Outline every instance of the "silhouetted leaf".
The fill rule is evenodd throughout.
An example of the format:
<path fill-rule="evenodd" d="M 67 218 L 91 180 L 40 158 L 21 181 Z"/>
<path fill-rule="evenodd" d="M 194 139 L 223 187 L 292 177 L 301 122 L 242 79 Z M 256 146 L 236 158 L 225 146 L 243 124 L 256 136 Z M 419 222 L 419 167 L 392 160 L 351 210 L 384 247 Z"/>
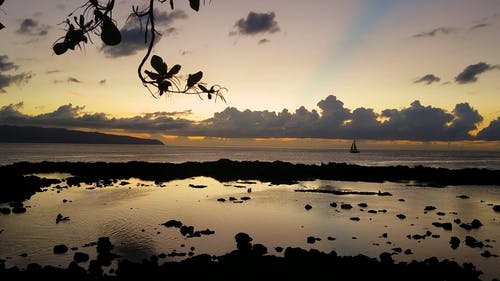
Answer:
<path fill-rule="evenodd" d="M 165 64 L 162 58 L 156 55 L 153 55 L 150 62 L 152 67 L 161 75 L 166 75 L 167 73 L 168 68 L 166 62 Z"/>
<path fill-rule="evenodd" d="M 190 6 L 193 10 L 198 11 L 199 11 L 200 3 L 200 1 L 198 0 L 189 0 L 190 4 Z"/>
<path fill-rule="evenodd" d="M 209 92 L 207 88 L 204 86 L 200 84 L 200 85 L 197 86 L 204 92 Z"/>
<path fill-rule="evenodd" d="M 167 77 L 172 77 L 177 74 L 178 74 L 181 68 L 181 66 L 177 64 L 173 66 L 168 73 Z"/>
<path fill-rule="evenodd" d="M 0 24 L 0 30 L 4 28 L 6 27 L 1 23 Z"/>
<path fill-rule="evenodd" d="M 170 6 L 173 11 L 174 9 L 174 4 L 173 0 L 170 0 Z"/>
<path fill-rule="evenodd" d="M 0 7 L 4 2 L 4 0 L 0 0 Z"/>
<path fill-rule="evenodd" d="M 68 49 L 68 47 L 66 43 L 65 42 L 61 42 L 53 45 L 53 50 L 56 55 L 60 55 L 65 53 Z"/>
<path fill-rule="evenodd" d="M 121 34 L 119 30 L 109 17 L 105 17 L 103 21 L 101 34 L 101 38 L 103 42 L 107 45 L 111 46 L 118 45 L 121 41 Z"/>
<path fill-rule="evenodd" d="M 202 71 L 200 71 L 198 72 L 193 74 L 189 74 L 187 81 L 187 88 L 191 88 L 192 87 L 201 80 L 203 75 Z"/>
<path fill-rule="evenodd" d="M 170 81 L 166 80 L 165 80 L 161 82 L 158 87 L 161 90 L 159 91 L 164 91 L 164 92 L 168 91 L 168 88 L 173 84 Z"/>
<path fill-rule="evenodd" d="M 209 100 L 212 99 L 212 94 L 210 93 L 207 94 Z"/>
<path fill-rule="evenodd" d="M 159 74 L 146 70 L 145 69 L 145 73 L 153 80 L 158 80 L 161 76 Z"/>

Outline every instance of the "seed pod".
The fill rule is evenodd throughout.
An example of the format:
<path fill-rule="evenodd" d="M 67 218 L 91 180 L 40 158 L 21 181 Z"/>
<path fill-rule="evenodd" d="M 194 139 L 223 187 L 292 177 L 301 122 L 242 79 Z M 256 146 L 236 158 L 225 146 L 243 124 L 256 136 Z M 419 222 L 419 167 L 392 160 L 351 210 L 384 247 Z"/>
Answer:
<path fill-rule="evenodd" d="M 61 42 L 53 45 L 53 50 L 56 55 L 61 55 L 65 53 L 68 49 L 68 47 L 66 43 L 65 42 Z"/>
<path fill-rule="evenodd" d="M 121 41 L 121 34 L 119 30 L 109 17 L 105 17 L 103 20 L 101 34 L 101 38 L 103 42 L 107 45 L 111 46 L 118 45 Z"/>

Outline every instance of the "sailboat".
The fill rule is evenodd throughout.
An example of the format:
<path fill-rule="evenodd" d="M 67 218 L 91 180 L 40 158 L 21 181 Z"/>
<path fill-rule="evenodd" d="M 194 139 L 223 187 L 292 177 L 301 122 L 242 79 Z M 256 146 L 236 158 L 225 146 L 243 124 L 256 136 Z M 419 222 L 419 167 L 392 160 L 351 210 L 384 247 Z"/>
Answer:
<path fill-rule="evenodd" d="M 357 147 L 356 144 L 355 140 L 353 140 L 353 141 L 350 148 L 350 153 L 358 153 L 360 152 Z"/>

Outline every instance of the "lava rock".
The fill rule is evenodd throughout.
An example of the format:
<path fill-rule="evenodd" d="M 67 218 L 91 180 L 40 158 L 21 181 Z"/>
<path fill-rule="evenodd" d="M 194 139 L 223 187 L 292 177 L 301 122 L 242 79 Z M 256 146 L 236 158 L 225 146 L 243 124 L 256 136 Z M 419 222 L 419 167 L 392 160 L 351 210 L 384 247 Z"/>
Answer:
<path fill-rule="evenodd" d="M 68 251 L 68 247 L 67 246 L 63 244 L 58 244 L 60 245 L 55 245 L 53 248 L 53 253 L 56 254 L 63 254 L 67 252 Z"/>

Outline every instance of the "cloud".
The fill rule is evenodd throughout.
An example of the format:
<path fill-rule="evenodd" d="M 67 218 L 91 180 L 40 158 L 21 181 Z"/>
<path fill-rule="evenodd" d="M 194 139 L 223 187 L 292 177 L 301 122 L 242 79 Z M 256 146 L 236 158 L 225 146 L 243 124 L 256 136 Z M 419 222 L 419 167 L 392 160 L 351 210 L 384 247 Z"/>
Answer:
<path fill-rule="evenodd" d="M 120 44 L 116 46 L 107 46 L 103 45 L 101 49 L 107 57 L 113 58 L 134 55 L 138 52 L 146 49 L 148 46 L 145 41 L 145 26 L 141 26 L 141 24 L 135 17 L 126 23 L 124 27 L 120 30 L 122 38 L 122 40 Z M 180 10 L 176 10 L 169 13 L 163 12 L 155 11 L 155 29 L 165 36 L 171 35 L 176 33 L 177 29 L 172 26 L 177 20 L 184 19 L 188 17 L 184 11 Z M 157 44 L 162 38 L 161 36 L 157 36 L 154 43 Z"/>
<path fill-rule="evenodd" d="M 470 27 L 470 30 L 474 30 L 490 26 L 490 24 L 488 23 L 478 23 L 480 24 L 476 24 Z"/>
<path fill-rule="evenodd" d="M 237 21 L 234 25 L 236 31 L 231 32 L 230 35 L 238 35 L 236 34 L 245 35 L 253 35 L 267 33 L 275 33 L 280 31 L 280 26 L 279 28 L 278 23 L 275 19 L 275 12 L 262 13 L 258 13 L 250 11 L 246 18 L 242 18 Z"/>
<path fill-rule="evenodd" d="M 34 75 L 28 71 L 28 73 L 24 72 L 15 74 L 8 74 L 4 72 L 6 72 L 18 69 L 20 67 L 9 60 L 8 56 L 4 55 L 0 55 L 0 93 L 6 93 L 5 88 L 13 84 L 19 85 L 28 82 Z"/>
<path fill-rule="evenodd" d="M 258 44 L 260 45 L 261 44 L 265 44 L 270 42 L 271 41 L 265 38 L 264 38 L 260 40 L 259 40 Z"/>
<path fill-rule="evenodd" d="M 500 140 L 500 118 L 481 131 L 477 138 L 471 134 L 483 120 L 479 112 L 467 103 L 457 104 L 452 112 L 436 107 L 423 105 L 418 101 L 414 101 L 407 107 L 400 109 L 386 109 L 378 113 L 369 108 L 360 107 L 353 110 L 345 107 L 343 102 L 337 99 L 333 94 L 317 103 L 318 108 L 309 110 L 302 106 L 292 112 L 287 109 L 277 112 L 262 110 L 242 110 L 232 107 L 228 107 L 222 111 L 214 113 L 213 117 L 200 121 L 188 120 L 192 114 L 191 110 L 179 112 L 161 112 L 147 113 L 128 118 L 114 118 L 102 113 L 87 113 L 84 106 L 64 105 L 52 112 L 32 116 L 21 113 L 22 104 L 13 104 L 0 108 L 0 124 L 77 128 L 87 128 L 97 130 L 116 130 L 185 136 L 198 135 L 212 137 L 237 138 L 322 138 L 388 140 L 441 141 L 472 140 L 479 138 L 491 140 Z"/>
<path fill-rule="evenodd" d="M 496 141 L 500 140 L 500 117 L 499 117 L 495 120 L 491 121 L 489 125 L 485 128 L 480 131 L 477 135 L 477 139 L 484 140 L 492 141 Z"/>
<path fill-rule="evenodd" d="M 105 79 L 101 80 L 98 82 L 99 85 L 104 86 L 106 84 L 107 80 Z"/>
<path fill-rule="evenodd" d="M 438 77 L 432 74 L 427 74 L 420 78 L 415 81 L 414 83 L 424 83 L 428 85 L 429 85 L 435 82 L 439 82 L 441 79 Z"/>
<path fill-rule="evenodd" d="M 49 26 L 45 25 L 41 25 L 36 21 L 32 19 L 28 18 L 22 21 L 17 33 L 24 35 L 33 36 L 43 36 L 47 35 L 50 28 Z"/>
<path fill-rule="evenodd" d="M 455 77 L 455 82 L 459 83 L 460 84 L 472 83 L 477 81 L 477 75 L 494 69 L 499 69 L 499 66 L 494 66 L 484 62 L 478 62 L 480 63 L 470 65 L 468 66 L 460 73 Z"/>
<path fill-rule="evenodd" d="M 78 79 L 73 77 L 69 77 L 67 80 L 67 82 L 74 83 L 83 83 Z"/>
<path fill-rule="evenodd" d="M 424 32 L 419 33 L 411 36 L 411 37 L 416 38 L 423 38 L 434 37 L 440 35 L 448 35 L 453 33 L 457 31 L 456 30 L 452 28 L 446 27 L 439 27 L 430 31 Z"/>

